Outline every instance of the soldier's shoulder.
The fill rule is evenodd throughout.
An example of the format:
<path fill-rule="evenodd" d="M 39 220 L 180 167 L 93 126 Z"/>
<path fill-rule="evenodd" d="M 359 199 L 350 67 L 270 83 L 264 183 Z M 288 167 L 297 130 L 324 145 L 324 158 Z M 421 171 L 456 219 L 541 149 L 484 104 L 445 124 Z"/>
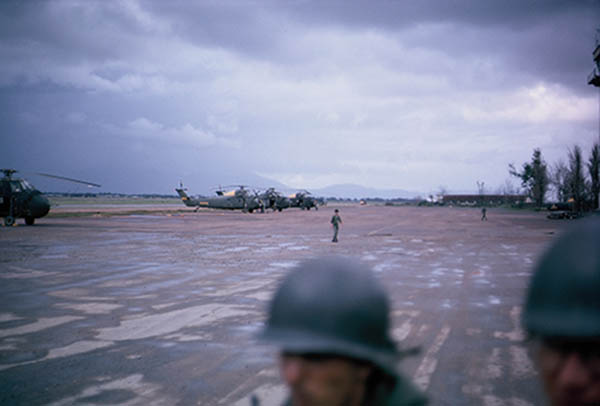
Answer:
<path fill-rule="evenodd" d="M 393 391 L 385 405 L 388 406 L 424 406 L 428 404 L 427 397 L 409 381 L 403 377 L 399 377 Z"/>

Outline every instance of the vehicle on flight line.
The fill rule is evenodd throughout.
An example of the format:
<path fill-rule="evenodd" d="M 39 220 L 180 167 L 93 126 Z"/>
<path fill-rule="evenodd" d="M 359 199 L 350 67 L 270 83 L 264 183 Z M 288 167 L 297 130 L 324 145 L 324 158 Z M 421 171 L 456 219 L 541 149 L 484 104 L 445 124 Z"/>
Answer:
<path fill-rule="evenodd" d="M 33 225 L 36 218 L 41 218 L 48 214 L 50 208 L 50 204 L 48 200 L 43 194 L 24 179 L 14 178 L 11 176 L 18 171 L 11 169 L 0 169 L 4 175 L 0 182 L 0 217 L 4 217 L 4 225 L 8 226 L 12 226 L 17 218 L 25 218 L 25 225 Z M 37 173 L 37 175 L 83 184 L 95 187 L 100 187 L 100 185 L 89 182 L 47 174 Z"/>
<path fill-rule="evenodd" d="M 547 219 L 576 219 L 581 217 L 581 213 L 574 210 L 574 199 L 570 198 L 567 202 L 563 202 L 553 203 L 547 206 L 548 211 L 551 213 L 547 215 Z"/>
<path fill-rule="evenodd" d="M 259 197 L 263 203 L 264 208 L 267 209 L 271 208 L 274 212 L 276 210 L 281 211 L 286 208 L 290 208 L 290 200 L 277 191 L 273 188 L 269 188 L 259 195 Z"/>
<path fill-rule="evenodd" d="M 251 213 L 255 210 L 260 209 L 264 210 L 263 203 L 256 193 L 251 193 L 241 185 L 236 189 L 226 192 L 220 190 L 216 191 L 217 197 L 203 197 L 201 196 L 191 197 L 186 193 L 186 189 L 181 182 L 180 187 L 175 189 L 184 204 L 188 207 L 195 207 L 195 211 L 202 207 L 218 209 L 235 210 L 240 210 Z"/>
<path fill-rule="evenodd" d="M 312 194 L 306 190 L 302 190 L 295 193 L 289 196 L 290 202 L 290 207 L 298 207 L 304 210 L 309 210 L 314 207 L 318 211 L 318 206 L 319 200 L 310 195 Z"/>

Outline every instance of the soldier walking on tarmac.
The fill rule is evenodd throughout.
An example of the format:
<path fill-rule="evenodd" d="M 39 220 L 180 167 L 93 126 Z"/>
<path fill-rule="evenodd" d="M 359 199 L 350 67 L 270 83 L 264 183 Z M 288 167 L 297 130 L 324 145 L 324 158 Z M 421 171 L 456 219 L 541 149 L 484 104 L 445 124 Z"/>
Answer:
<path fill-rule="evenodd" d="M 337 238 L 339 230 L 339 227 L 342 222 L 342 220 L 340 216 L 339 215 L 339 210 L 335 208 L 334 213 L 334 214 L 331 219 L 330 223 L 332 224 L 334 231 L 332 242 L 336 243 L 338 242 L 338 238 Z"/>
<path fill-rule="evenodd" d="M 326 257 L 303 262 L 284 278 L 271 300 L 268 317 L 260 338 L 277 345 L 280 351 L 279 366 L 281 375 L 289 390 L 289 398 L 284 406 L 322 405 L 333 406 L 351 406 L 426 405 L 426 397 L 396 369 L 398 360 L 407 355 L 408 351 L 400 351 L 390 337 L 390 310 L 387 295 L 370 270 L 359 263 L 338 257 Z M 255 404 L 259 404 L 258 398 L 254 398 Z"/>
<path fill-rule="evenodd" d="M 572 405 L 600 405 L 600 221 L 594 220 L 577 224 L 554 242 L 538 263 L 530 283 L 523 312 L 523 324 L 529 335 L 532 350 L 536 359 L 545 390 L 551 405 L 555 406 Z"/>

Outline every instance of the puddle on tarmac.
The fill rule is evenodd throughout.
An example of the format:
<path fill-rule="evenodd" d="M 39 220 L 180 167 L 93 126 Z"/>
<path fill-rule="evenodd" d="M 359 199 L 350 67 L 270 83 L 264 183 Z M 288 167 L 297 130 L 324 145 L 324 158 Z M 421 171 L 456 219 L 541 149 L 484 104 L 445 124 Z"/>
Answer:
<path fill-rule="evenodd" d="M 493 305 L 496 305 L 501 304 L 501 300 L 497 297 L 493 296 L 490 296 L 489 299 L 489 303 Z"/>
<path fill-rule="evenodd" d="M 241 247 L 228 248 L 223 251 L 224 252 L 240 252 L 244 251 L 249 250 L 249 247 L 243 246 L 239 246 Z"/>
<path fill-rule="evenodd" d="M 70 257 L 66 254 L 53 254 L 55 255 L 49 254 L 51 255 L 43 255 L 38 258 L 43 259 L 65 259 Z"/>
<path fill-rule="evenodd" d="M 269 266 L 279 268 L 289 269 L 294 267 L 298 265 L 299 262 L 297 261 L 285 261 L 281 262 L 274 262 L 269 264 Z"/>
<path fill-rule="evenodd" d="M 102 328 L 98 329 L 97 339 L 109 341 L 117 341 L 157 337 L 174 333 L 183 328 L 194 328 L 203 327 L 222 322 L 231 317 L 246 316 L 253 313 L 242 306 L 213 303 L 175 310 L 163 313 L 153 314 L 121 321 L 119 326 Z"/>

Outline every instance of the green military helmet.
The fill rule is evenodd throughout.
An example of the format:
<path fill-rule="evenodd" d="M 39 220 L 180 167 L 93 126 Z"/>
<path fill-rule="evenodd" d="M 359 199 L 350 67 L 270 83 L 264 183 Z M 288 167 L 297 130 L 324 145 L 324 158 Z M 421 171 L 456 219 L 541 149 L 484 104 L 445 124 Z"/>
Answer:
<path fill-rule="evenodd" d="M 577 224 L 558 238 L 540 259 L 533 275 L 526 298 L 523 320 L 524 327 L 530 334 L 544 336 L 573 338 L 596 337 L 600 336 L 600 221 L 593 220 Z"/>
<path fill-rule="evenodd" d="M 371 362 L 392 375 L 396 375 L 396 361 L 401 353 L 389 336 L 389 306 L 387 296 L 368 268 L 360 265 L 355 262 L 337 257 L 330 257 L 310 260 L 302 263 L 285 277 L 271 301 L 268 319 L 261 337 L 276 344 L 284 351 L 299 353 L 333 354 Z"/>

